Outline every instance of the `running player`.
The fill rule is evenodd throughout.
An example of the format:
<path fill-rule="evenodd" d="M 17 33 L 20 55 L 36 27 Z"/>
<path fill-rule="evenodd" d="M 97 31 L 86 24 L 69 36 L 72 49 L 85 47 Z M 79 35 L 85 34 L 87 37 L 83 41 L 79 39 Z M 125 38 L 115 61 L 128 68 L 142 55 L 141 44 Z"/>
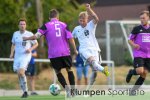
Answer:
<path fill-rule="evenodd" d="M 30 61 L 32 55 L 31 51 L 37 47 L 38 45 L 37 41 L 35 40 L 30 41 L 32 40 L 30 40 L 24 41 L 22 37 L 27 36 L 25 37 L 32 36 L 33 36 L 33 33 L 26 30 L 26 20 L 24 19 L 20 19 L 19 22 L 19 31 L 14 32 L 12 39 L 12 43 L 10 57 L 11 58 L 15 57 L 14 58 L 13 69 L 18 75 L 19 80 L 21 89 L 22 89 L 24 93 L 23 92 L 22 98 L 26 98 L 28 95 L 27 79 L 26 78 L 25 72 Z"/>
<path fill-rule="evenodd" d="M 134 69 L 130 69 L 128 73 L 126 78 L 126 82 L 129 83 L 131 79 L 132 75 L 140 75 L 136 82 L 135 81 L 135 85 L 132 89 L 132 90 L 136 90 L 143 84 L 145 79 L 148 72 L 149 70 L 150 72 L 150 24 L 148 22 L 150 17 L 148 16 L 150 16 L 149 11 L 144 11 L 140 13 L 140 17 L 141 25 L 134 27 L 129 37 L 129 43 L 133 48 L 134 64 L 133 63 Z M 133 95 L 132 93 L 131 95 Z"/>

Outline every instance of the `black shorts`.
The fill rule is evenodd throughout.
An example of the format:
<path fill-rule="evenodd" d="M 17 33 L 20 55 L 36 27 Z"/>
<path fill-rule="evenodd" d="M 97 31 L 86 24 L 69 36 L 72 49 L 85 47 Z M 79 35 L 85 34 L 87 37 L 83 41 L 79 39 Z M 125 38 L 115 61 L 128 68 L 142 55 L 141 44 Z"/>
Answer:
<path fill-rule="evenodd" d="M 34 76 L 35 74 L 35 64 L 29 64 L 26 72 L 24 73 L 28 76 Z"/>
<path fill-rule="evenodd" d="M 135 59 L 134 57 L 134 61 L 133 65 L 134 63 L 134 68 L 143 67 L 145 67 L 149 72 L 150 70 L 150 58 L 146 58 L 136 57 Z"/>
<path fill-rule="evenodd" d="M 72 61 L 71 56 L 62 56 L 64 57 L 50 58 L 50 59 L 52 66 L 56 71 L 59 71 L 63 68 L 69 68 L 70 69 L 72 65 Z"/>

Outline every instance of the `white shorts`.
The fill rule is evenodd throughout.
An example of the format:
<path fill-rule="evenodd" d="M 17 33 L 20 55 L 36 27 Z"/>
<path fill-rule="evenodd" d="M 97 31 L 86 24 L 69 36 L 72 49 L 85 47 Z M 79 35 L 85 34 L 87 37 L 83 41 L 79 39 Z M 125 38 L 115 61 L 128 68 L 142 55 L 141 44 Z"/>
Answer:
<path fill-rule="evenodd" d="M 87 49 L 83 49 L 79 51 L 80 55 L 85 63 L 86 61 L 87 63 L 87 59 L 91 57 L 95 57 L 93 58 L 101 64 L 102 60 L 102 59 L 99 51 L 95 50 Z"/>
<path fill-rule="evenodd" d="M 27 70 L 28 65 L 31 59 L 31 55 L 22 55 L 24 56 L 15 57 L 13 65 L 13 68 L 14 72 L 17 72 L 19 69 L 24 68 L 22 69 Z"/>

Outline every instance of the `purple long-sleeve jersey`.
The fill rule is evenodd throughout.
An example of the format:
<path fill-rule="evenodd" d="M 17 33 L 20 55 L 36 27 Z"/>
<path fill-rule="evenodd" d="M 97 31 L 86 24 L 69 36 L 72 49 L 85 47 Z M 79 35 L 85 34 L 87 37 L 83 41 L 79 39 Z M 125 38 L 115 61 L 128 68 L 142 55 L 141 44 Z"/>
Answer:
<path fill-rule="evenodd" d="M 42 27 L 38 29 L 38 33 L 39 32 L 43 35 L 45 36 L 47 42 L 48 48 L 48 58 L 53 58 L 66 56 L 70 55 L 70 50 L 69 46 L 68 41 L 69 38 L 73 38 L 72 34 L 71 33 L 67 28 L 67 25 L 64 23 L 56 19 L 53 19 L 49 22 L 45 23 Z"/>
<path fill-rule="evenodd" d="M 133 49 L 133 56 L 136 57 L 146 58 L 150 58 L 150 26 L 145 27 L 145 26 L 140 25 L 135 27 L 134 27 L 129 37 L 129 40 L 132 40 L 134 43 L 139 45 L 140 47 L 140 49 L 139 50 L 135 49 Z"/>

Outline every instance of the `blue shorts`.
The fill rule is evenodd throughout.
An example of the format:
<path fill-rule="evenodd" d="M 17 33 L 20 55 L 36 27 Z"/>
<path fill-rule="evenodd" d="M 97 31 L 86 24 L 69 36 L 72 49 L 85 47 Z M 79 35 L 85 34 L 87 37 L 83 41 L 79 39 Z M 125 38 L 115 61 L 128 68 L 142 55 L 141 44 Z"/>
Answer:
<path fill-rule="evenodd" d="M 80 65 L 76 66 L 77 79 L 79 80 L 82 78 L 82 74 L 83 74 L 85 79 L 86 78 L 88 77 L 89 65 L 83 66 Z"/>
<path fill-rule="evenodd" d="M 34 76 L 35 74 L 35 64 L 29 64 L 29 65 L 26 72 L 25 72 L 27 76 Z"/>

